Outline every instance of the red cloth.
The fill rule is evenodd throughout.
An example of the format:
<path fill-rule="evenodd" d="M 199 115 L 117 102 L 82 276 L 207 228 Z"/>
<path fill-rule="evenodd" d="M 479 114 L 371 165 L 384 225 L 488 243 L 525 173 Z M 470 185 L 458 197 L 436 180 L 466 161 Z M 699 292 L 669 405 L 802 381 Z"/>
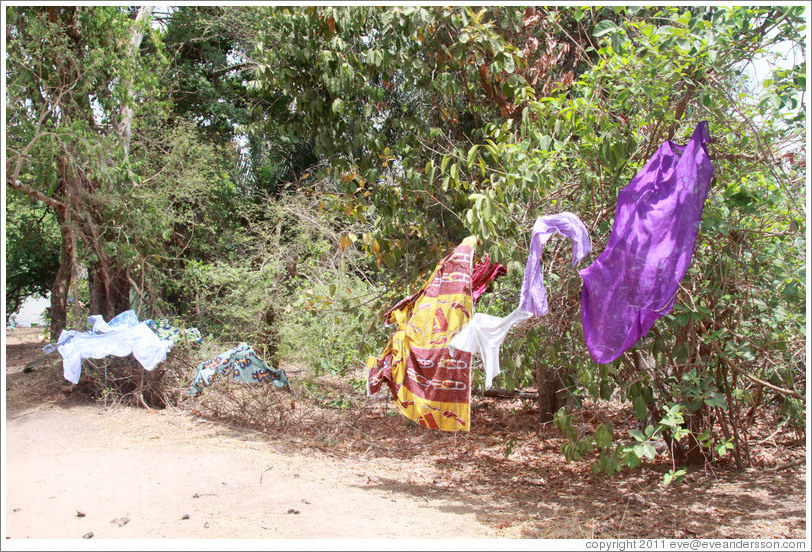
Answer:
<path fill-rule="evenodd" d="M 500 276 L 506 274 L 506 269 L 503 265 L 496 263 L 491 263 L 487 254 L 485 254 L 482 261 L 474 266 L 472 273 L 472 293 L 474 304 L 480 295 L 484 292 L 491 281 Z"/>

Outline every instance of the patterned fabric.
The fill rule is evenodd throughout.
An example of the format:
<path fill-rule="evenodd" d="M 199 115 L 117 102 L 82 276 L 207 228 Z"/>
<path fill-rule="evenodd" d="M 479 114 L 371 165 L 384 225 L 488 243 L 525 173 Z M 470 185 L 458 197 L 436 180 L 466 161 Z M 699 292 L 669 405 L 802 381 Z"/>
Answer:
<path fill-rule="evenodd" d="M 580 272 L 583 279 L 582 300 L 582 324 L 589 353 L 596 363 L 606 363 L 616 359 L 645 335 L 657 320 L 669 312 L 674 303 L 676 293 L 690 263 L 698 234 L 704 203 L 708 195 L 713 168 L 704 144 L 710 140 L 707 121 L 697 125 L 688 145 L 680 146 L 670 141 L 664 143 L 624 189 L 619 193 L 612 230 L 606 248 L 593 264 Z"/>
<path fill-rule="evenodd" d="M 172 325 L 168 319 L 159 319 L 155 320 L 149 319 L 144 322 L 156 333 L 160 339 L 169 340 L 176 343 L 182 339 L 185 339 L 189 341 L 202 342 L 202 336 L 200 332 L 197 328 L 180 329 Z"/>
<path fill-rule="evenodd" d="M 570 239 L 572 244 L 572 265 L 577 264 L 591 249 L 591 242 L 587 231 L 582 222 L 575 214 L 568 212 L 563 212 L 558 214 L 545 216 L 538 218 L 533 227 L 530 249 L 521 290 L 519 308 L 532 313 L 538 317 L 545 316 L 548 312 L 548 303 L 546 291 L 544 286 L 541 265 L 541 254 L 545 244 L 554 234 L 558 233 Z"/>
<path fill-rule="evenodd" d="M 474 305 L 481 294 L 485 292 L 489 283 L 498 277 L 506 274 L 506 267 L 497 263 L 491 263 L 487 253 L 483 256 L 483 260 L 475 265 L 472 272 L 472 296 Z"/>
<path fill-rule="evenodd" d="M 198 366 L 187 394 L 195 397 L 201 394 L 204 388 L 210 386 L 215 375 L 247 383 L 273 383 L 276 387 L 290 390 L 288 380 L 284 370 L 271 368 L 263 360 L 258 357 L 250 346 L 243 342 L 235 348 L 229 350 L 208 361 L 202 363 Z"/>
<path fill-rule="evenodd" d="M 451 431 L 468 431 L 470 426 L 471 354 L 462 352 L 452 359 L 447 345 L 453 337 L 471 318 L 473 307 L 471 280 L 475 238 L 469 237 L 437 265 L 427 284 L 417 293 L 404 299 L 385 314 L 386 324 L 396 323 L 398 328 L 385 347 L 381 358 L 369 357 L 367 361 L 369 372 L 367 384 L 369 395 L 377 393 L 385 381 L 396 401 L 399 409 L 405 417 L 429 428 Z"/>

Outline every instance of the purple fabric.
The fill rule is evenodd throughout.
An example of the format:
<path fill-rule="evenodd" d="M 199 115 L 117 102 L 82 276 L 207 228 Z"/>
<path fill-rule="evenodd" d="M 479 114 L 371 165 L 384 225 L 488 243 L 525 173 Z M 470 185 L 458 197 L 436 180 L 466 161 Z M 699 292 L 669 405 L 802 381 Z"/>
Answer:
<path fill-rule="evenodd" d="M 708 195 L 713 169 L 704 144 L 710 140 L 707 121 L 698 124 L 687 146 L 680 146 L 670 141 L 663 143 L 648 162 L 618 195 L 613 227 L 605 250 L 591 265 L 580 272 L 583 279 L 582 302 L 582 322 L 585 341 L 592 359 L 601 364 L 614 360 L 643 337 L 658 319 L 667 314 L 673 305 L 679 285 L 688 268 L 696 242 L 704 203 Z"/>
<path fill-rule="evenodd" d="M 588 233 L 582 222 L 575 214 L 568 212 L 563 212 L 558 214 L 540 217 L 534 224 L 529 253 L 526 265 L 520 299 L 519 308 L 540 317 L 546 315 L 548 311 L 548 303 L 540 263 L 541 253 L 546 243 L 553 234 L 559 233 L 569 238 L 572 243 L 572 266 L 576 264 L 591 250 L 591 244 Z"/>

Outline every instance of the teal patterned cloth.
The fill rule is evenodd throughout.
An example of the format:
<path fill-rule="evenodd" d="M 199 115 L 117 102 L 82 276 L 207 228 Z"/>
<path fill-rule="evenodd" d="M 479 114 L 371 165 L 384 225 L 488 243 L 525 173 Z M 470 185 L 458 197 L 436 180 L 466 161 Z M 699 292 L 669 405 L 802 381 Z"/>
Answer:
<path fill-rule="evenodd" d="M 210 386 L 214 376 L 219 375 L 232 380 L 248 383 L 272 383 L 277 387 L 290 391 L 288 379 L 284 370 L 271 368 L 263 360 L 258 357 L 250 346 L 243 342 L 237 347 L 229 350 L 208 361 L 202 363 L 198 366 L 193 379 L 192 385 L 187 392 L 188 395 L 195 397 L 201 394 L 204 388 Z"/>
<path fill-rule="evenodd" d="M 197 328 L 181 329 L 172 325 L 168 319 L 160 319 L 154 320 L 150 319 L 145 321 L 147 325 L 160 339 L 169 340 L 175 343 L 182 339 L 190 341 L 202 342 L 202 337 L 201 333 Z"/>

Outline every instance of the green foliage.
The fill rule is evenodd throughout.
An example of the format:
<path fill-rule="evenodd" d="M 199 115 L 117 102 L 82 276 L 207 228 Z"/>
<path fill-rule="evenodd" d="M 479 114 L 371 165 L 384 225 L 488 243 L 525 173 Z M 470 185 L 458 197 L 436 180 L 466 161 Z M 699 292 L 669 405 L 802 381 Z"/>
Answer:
<path fill-rule="evenodd" d="M 18 193 L 9 193 L 6 197 L 5 291 L 6 297 L 6 313 L 7 317 L 16 312 L 25 298 L 29 296 L 46 296 L 58 270 L 59 260 L 59 227 L 51 212 Z"/>
<path fill-rule="evenodd" d="M 132 30 L 131 9 L 9 8 L 8 156 L 20 181 L 53 199 L 64 200 L 66 176 L 83 183 L 75 221 L 99 232 L 80 234 L 80 258 L 88 264 L 118 269 L 134 287 L 151 314 L 180 314 L 221 340 L 249 340 L 260 352 L 302 362 L 315 374 L 346 375 L 387 340 L 379 315 L 418 284 L 447 252 L 469 234 L 480 236 L 483 250 L 509 270 L 477 304 L 478 311 L 504 316 L 517 305 L 532 224 L 538 216 L 567 210 L 578 214 L 589 229 L 595 258 L 607 244 L 617 194 L 666 139 L 683 144 L 698 121 L 709 120 L 714 178 L 693 260 L 671 310 L 633 350 L 611 364 L 597 365 L 588 360 L 580 323 L 580 277 L 570 265 L 569 244 L 556 237 L 546 245 L 543 261 L 551 314 L 516 328 L 502 346 L 500 385 L 513 389 L 534 385 L 538 366 L 548 367 L 568 390 L 573 412 L 601 401 L 618 400 L 628 405 L 640 427 L 591 426 L 565 407 L 553 421 L 567 438 L 560 450 L 569 461 L 593 460 L 593 471 L 609 474 L 655 460 L 662 441 L 674 463 L 663 483 L 678 482 L 687 472 L 680 466 L 729 457 L 742 466 L 748 462 L 747 433 L 757 411 L 766 404 L 777 405 L 771 424 L 805 432 L 805 114 L 805 62 L 774 68 L 762 91 L 753 91 L 744 67 L 787 44 L 803 55 L 805 24 L 800 6 L 457 7 L 311 7 L 183 8 L 171 12 L 164 31 L 148 30 L 139 56 L 123 56 L 106 46 L 123 42 Z M 30 275 L 51 271 L 42 249 L 23 235 L 37 209 L 21 205 L 9 220 L 9 250 Z M 112 128 L 131 93 L 137 113 L 129 158 Z M 45 218 L 37 239 L 50 244 L 56 218 Z M 70 31 L 74 19 L 83 33 L 78 50 Z"/>
<path fill-rule="evenodd" d="M 449 185 L 442 153 L 457 150 L 457 144 L 468 143 L 477 126 L 499 114 L 489 93 L 505 101 L 497 79 L 483 74 L 512 74 L 522 55 L 499 35 L 498 24 L 514 20 L 518 10 L 508 8 L 498 17 L 495 10 L 474 11 L 469 8 L 387 8 L 357 7 L 350 8 L 270 9 L 266 35 L 256 48 L 257 68 L 255 86 L 267 97 L 283 97 L 290 110 L 284 121 L 287 131 L 313 138 L 315 152 L 329 159 L 329 172 L 352 207 L 347 207 L 356 221 L 373 223 L 380 249 L 375 253 L 380 265 L 405 268 L 412 277 L 444 255 L 448 247 L 465 237 L 461 217 L 468 194 Z M 463 175 L 462 165 L 454 161 L 446 168 L 453 177 Z"/>
<path fill-rule="evenodd" d="M 803 21 L 798 7 L 699 7 L 502 9 L 366 8 L 270 9 L 268 31 L 254 53 L 258 61 L 255 87 L 268 97 L 283 95 L 290 108 L 284 123 L 291 133 L 313 136 L 315 151 L 327 159 L 337 195 L 333 201 L 354 223 L 373 226 L 368 253 L 384 271 L 396 271 L 412 280 L 464 235 L 477 234 L 493 260 L 506 264 L 509 273 L 478 309 L 503 316 L 516 304 L 531 226 L 537 216 L 569 209 L 587 223 L 596 255 L 606 245 L 616 195 L 665 139 L 683 143 L 698 120 L 710 120 L 715 177 L 693 263 L 673 309 L 634 350 L 616 362 L 598 367 L 588 360 L 579 323 L 580 280 L 568 262 L 567 244 L 551 242 L 543 260 L 552 312 L 543 321 L 520 328 L 503 344 L 501 383 L 512 389 L 533 381 L 536 362 L 554 367 L 579 406 L 585 400 L 627 399 L 641 421 L 653 415 L 653 432 L 629 447 L 619 446 L 603 428 L 598 439 L 576 431 L 562 449 L 568 458 L 579 459 L 598 446 L 597 470 L 609 472 L 653 458 L 651 439 L 665 435 L 677 444 L 669 448 L 679 463 L 726 452 L 732 442 L 737 462 L 746 460 L 746 446 L 726 433 L 746 429 L 740 412 L 765 400 L 742 374 L 758 374 L 791 393 L 778 396 L 787 413 L 800 411 L 792 394 L 801 382 L 793 370 L 802 358 L 804 327 L 804 222 L 798 198 L 803 190 L 802 167 L 792 159 L 777 161 L 777 143 L 801 144 L 803 65 L 776 71 L 761 100 L 747 90 L 744 65 L 783 40 L 802 48 Z"/>

